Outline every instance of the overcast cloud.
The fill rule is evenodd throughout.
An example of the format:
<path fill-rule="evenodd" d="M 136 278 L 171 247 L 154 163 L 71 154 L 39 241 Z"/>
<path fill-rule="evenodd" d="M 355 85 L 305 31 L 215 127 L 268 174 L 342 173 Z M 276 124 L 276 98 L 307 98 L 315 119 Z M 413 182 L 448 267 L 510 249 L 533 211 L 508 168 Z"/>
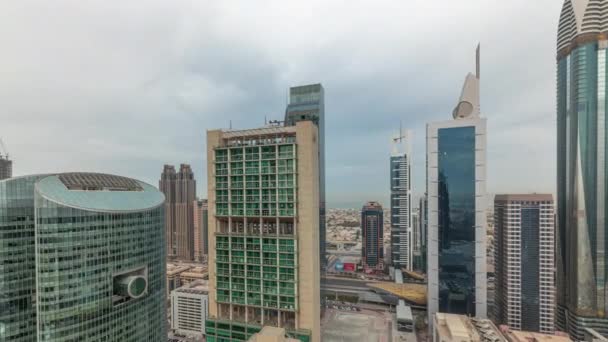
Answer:
<path fill-rule="evenodd" d="M 36 1 L 22 0 L 0 2 L 0 132 L 13 158 L 15 175 L 74 170 L 109 172 L 137 178 L 157 185 L 163 163 L 190 163 L 194 167 L 200 197 L 206 197 L 205 130 L 217 128 L 248 128 L 262 125 L 265 118 L 282 119 L 288 86 L 321 82 L 326 89 L 327 194 L 329 206 L 358 207 L 366 200 L 380 200 L 387 205 L 389 141 L 401 121 L 414 132 L 414 193 L 424 193 L 425 123 L 450 118 L 466 73 L 474 70 L 474 50 L 478 40 L 482 45 L 482 115 L 488 118 L 488 192 L 555 192 L 555 37 L 562 0 L 453 0 L 341 1 L 314 0 L 300 1 L 127 1 Z"/>

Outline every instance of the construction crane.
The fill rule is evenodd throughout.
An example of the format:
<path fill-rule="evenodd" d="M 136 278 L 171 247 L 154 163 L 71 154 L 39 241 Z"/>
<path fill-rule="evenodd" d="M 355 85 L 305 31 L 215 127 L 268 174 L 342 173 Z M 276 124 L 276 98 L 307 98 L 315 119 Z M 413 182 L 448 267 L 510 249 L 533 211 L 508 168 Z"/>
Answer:
<path fill-rule="evenodd" d="M 9 154 L 7 149 L 1 137 L 0 139 L 0 159 L 3 158 L 3 154 L 4 152 L 4 157 L 5 159 L 9 159 Z"/>

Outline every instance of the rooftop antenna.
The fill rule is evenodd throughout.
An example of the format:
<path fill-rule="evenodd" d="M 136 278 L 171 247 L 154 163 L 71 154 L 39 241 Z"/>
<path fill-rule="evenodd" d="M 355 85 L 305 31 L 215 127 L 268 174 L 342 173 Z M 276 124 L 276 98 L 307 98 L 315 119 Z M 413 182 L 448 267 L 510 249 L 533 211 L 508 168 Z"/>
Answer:
<path fill-rule="evenodd" d="M 232 120 L 229 120 L 229 129 L 232 130 Z"/>
<path fill-rule="evenodd" d="M 393 139 L 393 140 L 395 143 L 397 142 L 401 143 L 406 136 L 407 135 L 403 134 L 402 125 L 402 120 L 400 120 L 399 132 L 398 136 Z"/>
<path fill-rule="evenodd" d="M 477 79 L 480 79 L 480 43 L 478 43 L 476 51 L 476 75 Z"/>

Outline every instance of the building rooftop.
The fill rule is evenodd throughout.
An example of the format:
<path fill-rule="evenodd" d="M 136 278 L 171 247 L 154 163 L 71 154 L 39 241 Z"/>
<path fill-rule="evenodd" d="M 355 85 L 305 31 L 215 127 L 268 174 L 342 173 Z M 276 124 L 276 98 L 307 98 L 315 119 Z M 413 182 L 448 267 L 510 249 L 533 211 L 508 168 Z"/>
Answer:
<path fill-rule="evenodd" d="M 176 289 L 172 292 L 185 293 L 207 294 L 208 294 L 209 288 L 208 281 L 200 280 L 196 280 Z"/>
<path fill-rule="evenodd" d="M 532 194 L 499 194 L 495 195 L 495 201 L 530 201 L 534 202 L 539 201 L 552 201 L 554 197 L 550 194 L 538 194 L 534 193 Z"/>
<path fill-rule="evenodd" d="M 167 271 L 166 269 L 167 276 L 171 276 L 174 275 L 179 274 L 188 270 L 193 266 L 184 265 L 168 264 L 167 265 Z"/>
<path fill-rule="evenodd" d="M 222 138 L 227 139 L 239 137 L 252 137 L 268 135 L 274 135 L 282 133 L 296 133 L 296 126 L 276 126 L 270 125 L 265 127 L 259 128 L 239 130 L 224 130 Z"/>
<path fill-rule="evenodd" d="M 410 306 L 407 306 L 403 300 L 399 300 L 399 302 L 396 309 L 396 315 L 398 320 L 406 320 L 413 321 L 413 316 L 412 311 Z"/>
<path fill-rule="evenodd" d="M 501 326 L 501 330 L 509 342 L 571 342 L 572 340 L 566 335 L 556 335 L 544 334 L 535 332 L 521 331 L 511 330 L 505 326 Z"/>
<path fill-rule="evenodd" d="M 69 173 L 49 176 L 39 180 L 36 185 L 36 190 L 41 196 L 50 201 L 55 202 L 64 206 L 84 210 L 103 212 L 123 212 L 140 211 L 155 208 L 163 204 L 165 200 L 164 195 L 156 188 L 146 183 L 124 177 L 104 174 L 90 173 Z"/>
<path fill-rule="evenodd" d="M 491 321 L 487 319 L 471 318 L 467 316 L 454 314 L 442 313 L 436 313 L 435 316 L 434 328 L 441 337 L 441 341 L 452 342 L 505 342 L 506 340 L 495 325 Z"/>

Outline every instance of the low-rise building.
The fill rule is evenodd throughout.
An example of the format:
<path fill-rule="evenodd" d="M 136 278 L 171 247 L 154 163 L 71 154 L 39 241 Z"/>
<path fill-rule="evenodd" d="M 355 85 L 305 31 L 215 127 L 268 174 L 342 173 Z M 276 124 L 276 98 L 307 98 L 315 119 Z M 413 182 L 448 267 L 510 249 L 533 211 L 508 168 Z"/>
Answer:
<path fill-rule="evenodd" d="M 433 325 L 433 342 L 508 342 L 496 326 L 489 319 L 484 319 L 474 318 L 462 315 L 443 313 L 435 313 Z"/>
<path fill-rule="evenodd" d="M 208 315 L 208 281 L 196 280 L 171 292 L 171 328 L 175 333 L 188 336 L 201 337 L 205 334 L 205 320 Z"/>
<path fill-rule="evenodd" d="M 265 326 L 260 332 L 253 335 L 248 341 L 251 342 L 299 342 L 299 340 L 285 337 L 286 336 L 286 332 L 284 328 L 281 328 L 269 326 Z"/>

